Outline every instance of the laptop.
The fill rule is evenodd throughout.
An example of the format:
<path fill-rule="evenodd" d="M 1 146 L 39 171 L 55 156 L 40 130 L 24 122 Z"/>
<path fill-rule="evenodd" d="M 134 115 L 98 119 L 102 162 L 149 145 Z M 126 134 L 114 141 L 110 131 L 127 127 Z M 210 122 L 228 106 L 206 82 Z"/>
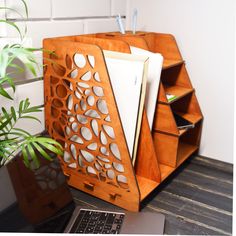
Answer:
<path fill-rule="evenodd" d="M 159 235 L 163 234 L 164 230 L 164 226 L 165 218 L 163 214 L 148 212 L 139 212 L 137 213 L 125 211 L 115 211 L 100 209 L 90 209 L 79 206 L 77 206 L 74 211 L 69 222 L 66 227 L 64 232 L 67 233 L 93 234 L 152 234 Z"/>

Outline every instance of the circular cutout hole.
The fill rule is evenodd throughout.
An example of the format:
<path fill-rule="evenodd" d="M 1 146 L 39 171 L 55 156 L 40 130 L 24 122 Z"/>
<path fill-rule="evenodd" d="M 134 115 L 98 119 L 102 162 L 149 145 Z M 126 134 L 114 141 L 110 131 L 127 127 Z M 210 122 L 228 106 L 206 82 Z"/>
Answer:
<path fill-rule="evenodd" d="M 103 166 L 107 169 L 110 169 L 111 167 L 111 165 L 110 164 L 106 164 Z"/>
<path fill-rule="evenodd" d="M 84 75 L 81 76 L 81 80 L 85 81 L 89 81 L 90 80 L 92 75 L 91 76 L 91 71 L 86 72 Z"/>
<path fill-rule="evenodd" d="M 102 130 L 100 133 L 100 140 L 103 145 L 106 145 L 107 143 L 107 139 L 104 133 L 103 132 Z"/>
<path fill-rule="evenodd" d="M 103 88 L 98 86 L 93 86 L 92 88 L 95 95 L 99 97 L 100 97 L 104 96 Z"/>
<path fill-rule="evenodd" d="M 101 119 L 101 117 L 96 110 L 91 109 L 87 111 L 84 113 L 84 114 L 89 117 L 94 118 Z"/>
<path fill-rule="evenodd" d="M 97 121 L 93 119 L 91 122 L 92 129 L 95 135 L 98 136 L 99 132 L 98 129 L 98 125 Z"/>
<path fill-rule="evenodd" d="M 59 122 L 55 121 L 54 123 L 53 121 L 53 127 L 56 132 L 61 136 L 64 137 L 64 132 Z"/>
<path fill-rule="evenodd" d="M 107 177 L 110 179 L 114 179 L 115 178 L 115 174 L 113 170 L 107 170 Z"/>
<path fill-rule="evenodd" d="M 72 78 L 73 79 L 77 78 L 78 74 L 78 69 L 75 69 L 69 73 L 68 77 Z"/>
<path fill-rule="evenodd" d="M 71 57 L 67 54 L 65 59 L 66 65 L 68 69 L 72 69 L 73 65 Z"/>
<path fill-rule="evenodd" d="M 124 168 L 122 164 L 114 162 L 113 161 L 113 166 L 115 170 L 121 173 L 125 172 L 124 171 Z"/>
<path fill-rule="evenodd" d="M 99 165 L 96 161 L 94 165 L 96 169 L 100 172 L 102 169 L 100 165 Z"/>
<path fill-rule="evenodd" d="M 85 111 L 87 108 L 86 102 L 83 100 L 80 101 L 80 106 L 83 111 Z"/>
<path fill-rule="evenodd" d="M 86 96 L 90 95 L 91 92 L 90 89 L 86 89 L 84 92 L 84 93 Z"/>
<path fill-rule="evenodd" d="M 79 108 L 79 105 L 77 104 L 75 104 L 74 108 L 75 112 L 77 112 Z"/>
<path fill-rule="evenodd" d="M 111 143 L 110 145 L 110 149 L 113 155 L 119 160 L 121 160 L 119 149 L 116 143 Z"/>
<path fill-rule="evenodd" d="M 64 85 L 58 85 L 56 88 L 56 92 L 57 96 L 61 98 L 65 98 L 67 95 L 67 90 Z"/>
<path fill-rule="evenodd" d="M 109 163 L 110 162 L 109 159 L 101 157 L 102 156 L 97 156 L 98 159 L 106 163 Z"/>
<path fill-rule="evenodd" d="M 76 65 L 77 66 L 80 68 L 81 68 L 85 67 L 86 63 L 86 60 L 83 54 L 78 54 L 77 52 L 74 56 L 74 62 Z"/>
<path fill-rule="evenodd" d="M 74 92 L 74 93 L 76 97 L 76 98 L 80 100 L 82 98 L 81 94 L 77 91 Z"/>
<path fill-rule="evenodd" d="M 93 69 L 95 65 L 95 60 L 94 56 L 90 55 L 86 56 L 88 57 L 89 64 L 90 64 Z"/>
<path fill-rule="evenodd" d="M 88 121 L 86 117 L 82 115 L 78 115 L 80 114 L 76 115 L 76 117 L 79 123 L 84 124 L 86 124 Z"/>
<path fill-rule="evenodd" d="M 52 63 L 52 67 L 54 72 L 58 75 L 60 76 L 64 76 L 66 72 L 66 69 L 62 66 L 61 65 L 56 63 Z"/>
<path fill-rule="evenodd" d="M 108 114 L 108 110 L 105 100 L 99 99 L 97 102 L 97 106 L 99 111 L 103 114 Z"/>
<path fill-rule="evenodd" d="M 52 106 L 51 109 L 51 115 L 53 118 L 57 118 L 58 117 L 60 113 L 57 109 Z"/>
<path fill-rule="evenodd" d="M 77 85 L 80 87 L 88 89 L 90 86 L 88 84 L 81 82 L 77 82 Z"/>
<path fill-rule="evenodd" d="M 76 119 L 74 117 L 70 117 L 69 119 L 69 123 L 70 121 L 71 123 Z"/>
<path fill-rule="evenodd" d="M 87 173 L 91 176 L 97 178 L 97 173 L 93 167 L 89 166 L 87 168 Z"/>
<path fill-rule="evenodd" d="M 87 98 L 87 102 L 89 106 L 93 106 L 95 104 L 95 100 L 94 96 L 90 96 Z"/>
<path fill-rule="evenodd" d="M 54 100 L 53 98 L 52 105 L 54 105 L 55 107 L 62 108 L 63 106 L 63 104 L 59 99 L 55 98 Z"/>
<path fill-rule="evenodd" d="M 109 153 L 106 147 L 100 147 L 100 152 L 104 155 L 109 156 Z"/>
<path fill-rule="evenodd" d="M 99 175 L 99 179 L 104 182 L 106 181 L 106 175 L 102 172 L 100 172 Z"/>
<path fill-rule="evenodd" d="M 64 151 L 64 155 L 63 158 L 65 162 L 70 163 L 71 159 L 71 155 L 66 151 Z"/>
<path fill-rule="evenodd" d="M 83 168 L 84 166 L 83 159 L 79 154 L 78 160 L 79 166 Z"/>
<path fill-rule="evenodd" d="M 81 154 L 86 161 L 90 163 L 94 161 L 94 156 L 90 153 L 84 150 L 80 150 Z"/>
<path fill-rule="evenodd" d="M 118 175 L 117 177 L 117 181 L 120 186 L 125 189 L 129 188 L 128 187 L 128 185 L 127 178 L 123 175 Z"/>
<path fill-rule="evenodd" d="M 77 153 L 76 148 L 74 144 L 71 144 L 70 146 L 70 150 L 72 155 L 75 160 L 76 160 L 77 156 Z"/>
<path fill-rule="evenodd" d="M 65 129 L 66 135 L 69 136 L 71 132 L 71 129 L 67 126 Z"/>
<path fill-rule="evenodd" d="M 59 82 L 59 78 L 52 76 L 50 76 L 50 80 L 51 84 L 55 84 L 54 85 L 58 83 Z"/>
<path fill-rule="evenodd" d="M 67 121 L 62 115 L 59 119 L 59 120 L 62 125 L 66 125 Z"/>
<path fill-rule="evenodd" d="M 78 130 L 78 124 L 75 122 L 73 122 L 71 126 L 72 130 L 75 132 L 79 131 Z"/>
<path fill-rule="evenodd" d="M 98 72 L 97 71 L 94 75 L 94 79 L 98 82 L 101 82 L 100 77 Z"/>
<path fill-rule="evenodd" d="M 87 148 L 88 149 L 94 151 L 96 150 L 98 146 L 97 143 L 92 143 L 88 145 Z"/>
<path fill-rule="evenodd" d="M 72 163 L 68 165 L 69 168 L 76 169 L 77 165 L 76 163 Z"/>
<path fill-rule="evenodd" d="M 88 141 L 92 139 L 92 134 L 89 128 L 86 127 L 82 127 L 80 130 L 81 134 L 84 139 Z"/>
<path fill-rule="evenodd" d="M 72 95 L 70 95 L 67 100 L 67 108 L 70 110 L 72 110 L 73 106 L 73 99 Z"/>
<path fill-rule="evenodd" d="M 73 135 L 70 139 L 70 140 L 79 144 L 83 144 L 84 143 L 82 139 L 77 135 Z"/>
<path fill-rule="evenodd" d="M 110 138 L 115 139 L 115 135 L 114 130 L 111 126 L 106 125 L 102 125 L 103 128 L 105 132 Z"/>

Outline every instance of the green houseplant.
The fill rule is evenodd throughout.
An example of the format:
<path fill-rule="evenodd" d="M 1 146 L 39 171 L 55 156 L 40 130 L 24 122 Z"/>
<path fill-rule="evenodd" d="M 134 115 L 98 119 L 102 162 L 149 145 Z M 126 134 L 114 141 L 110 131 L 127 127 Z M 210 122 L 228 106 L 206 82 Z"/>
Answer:
<path fill-rule="evenodd" d="M 34 115 L 35 112 L 42 112 L 42 106 L 30 106 L 30 102 L 28 98 L 19 102 L 18 107 L 1 107 L 0 110 L 0 165 L 6 164 L 14 158 L 18 153 L 22 153 L 24 164 L 28 167 L 32 167 L 36 168 L 40 166 L 40 162 L 37 154 L 49 160 L 52 160 L 51 155 L 47 154 L 51 152 L 62 156 L 62 148 L 60 144 L 51 138 L 40 136 L 32 135 L 24 129 L 16 128 L 17 122 L 21 119 L 32 119 L 36 122 L 40 122 Z M 23 47 L 28 25 L 25 24 L 24 29 L 20 29 L 14 21 L 4 19 L 0 19 L 1 22 L 15 29 L 19 35 L 20 43 L 10 45 L 6 44 L 0 51 L 0 95 L 6 99 L 13 99 L 6 88 L 6 87 L 10 87 L 14 92 L 16 87 L 14 79 L 14 73 L 9 73 L 8 68 L 14 69 L 18 73 L 22 73 L 26 68 L 36 77 L 36 70 L 39 66 L 35 56 L 35 51 L 42 51 L 42 49 Z M 25 17 L 19 12 L 12 8 L 4 6 L 0 6 L 0 10 L 5 11 L 11 11 L 19 15 L 24 19 L 28 19 L 28 10 L 26 2 L 23 0 L 19 0 L 23 5 L 25 12 Z M 15 63 L 15 59 L 20 60 L 24 66 Z"/>

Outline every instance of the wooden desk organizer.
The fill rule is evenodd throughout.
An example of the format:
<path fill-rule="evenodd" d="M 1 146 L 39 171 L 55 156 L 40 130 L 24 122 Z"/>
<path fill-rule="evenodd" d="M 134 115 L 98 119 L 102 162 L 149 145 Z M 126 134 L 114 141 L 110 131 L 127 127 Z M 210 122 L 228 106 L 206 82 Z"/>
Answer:
<path fill-rule="evenodd" d="M 45 112 L 46 126 L 50 135 L 65 147 L 65 157 L 59 157 L 64 174 L 68 177 L 68 184 L 111 203 L 131 211 L 138 211 L 142 200 L 150 193 L 183 161 L 198 148 L 199 139 L 194 138 L 194 149 L 189 150 L 180 158 L 175 144 L 181 143 L 179 140 L 180 134 L 176 127 L 172 127 L 175 133 L 170 135 L 166 131 L 159 130 L 163 117 L 156 114 L 153 136 L 150 130 L 145 110 L 144 110 L 138 150 L 135 166 L 132 165 L 120 118 L 103 55 L 102 49 L 130 53 L 130 45 L 136 46 L 166 55 L 173 54 L 168 60 L 165 58 L 163 70 L 184 63 L 172 36 L 168 35 L 141 32 L 134 36 L 130 34 L 122 36 L 118 33 L 109 33 L 53 38 L 44 40 L 44 48 L 56 53 L 50 55 L 44 54 L 45 71 L 44 75 L 45 91 Z M 165 135 L 176 138 L 172 148 L 175 152 L 163 154 L 163 143 L 159 140 L 159 135 Z M 165 84 L 161 83 L 159 91 L 158 99 L 171 110 L 171 104 L 167 103 L 164 89 Z M 199 136 L 201 124 L 195 133 Z M 193 102 L 197 104 L 192 89 Z M 161 149 L 154 146 L 154 144 L 160 145 Z M 106 107 L 101 109 L 101 104 Z M 177 159 L 181 159 L 177 164 Z"/>

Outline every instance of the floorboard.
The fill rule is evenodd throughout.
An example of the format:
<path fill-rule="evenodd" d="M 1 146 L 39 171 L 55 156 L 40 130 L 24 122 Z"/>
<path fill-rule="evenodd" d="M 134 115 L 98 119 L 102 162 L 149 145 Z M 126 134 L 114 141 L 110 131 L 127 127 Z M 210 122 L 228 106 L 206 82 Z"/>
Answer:
<path fill-rule="evenodd" d="M 203 157 L 196 156 L 189 159 L 171 176 L 164 182 L 161 187 L 143 202 L 143 211 L 153 211 L 163 213 L 166 217 L 165 234 L 177 234 L 200 235 L 232 235 L 232 208 L 233 176 L 233 170 L 232 165 Z"/>

